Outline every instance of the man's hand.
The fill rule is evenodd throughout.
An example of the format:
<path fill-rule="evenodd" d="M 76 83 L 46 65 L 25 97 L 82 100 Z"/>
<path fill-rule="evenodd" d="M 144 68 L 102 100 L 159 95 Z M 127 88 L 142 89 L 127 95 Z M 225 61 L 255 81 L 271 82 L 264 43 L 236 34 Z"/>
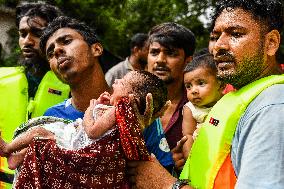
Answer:
<path fill-rule="evenodd" d="M 171 150 L 171 151 L 173 155 L 173 159 L 175 163 L 175 167 L 179 170 L 182 170 L 184 165 L 186 161 L 186 160 L 183 154 L 183 146 L 186 141 L 187 141 L 187 137 L 185 135 L 177 144 L 177 146 Z"/>
<path fill-rule="evenodd" d="M 166 110 L 170 105 L 171 102 L 169 101 L 168 100 L 161 110 L 153 115 L 153 98 L 151 93 L 148 93 L 146 97 L 146 108 L 144 113 L 142 116 L 140 113 L 133 94 L 130 94 L 129 97 L 130 100 L 136 116 L 141 127 L 142 131 L 151 124 L 154 120 L 163 115 Z"/>
<path fill-rule="evenodd" d="M 13 170 L 17 168 L 18 166 L 22 164 L 26 153 L 28 148 L 25 148 L 20 151 L 15 153 L 10 154 L 7 158 L 8 165 L 9 169 Z"/>
<path fill-rule="evenodd" d="M 165 188 L 166 189 L 171 188 L 176 179 L 172 176 L 170 174 L 158 161 L 155 157 L 151 156 L 151 161 L 131 161 L 127 163 L 127 175 L 132 185 L 132 188 L 147 189 L 161 189 Z"/>

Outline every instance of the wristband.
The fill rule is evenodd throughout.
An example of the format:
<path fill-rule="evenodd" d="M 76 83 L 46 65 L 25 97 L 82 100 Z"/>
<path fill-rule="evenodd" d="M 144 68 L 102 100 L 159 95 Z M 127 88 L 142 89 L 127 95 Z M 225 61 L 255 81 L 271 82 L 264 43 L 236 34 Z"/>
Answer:
<path fill-rule="evenodd" d="M 180 179 L 176 180 L 172 187 L 172 189 L 181 189 L 182 186 L 188 185 L 188 181 L 186 179 L 178 180 Z"/>

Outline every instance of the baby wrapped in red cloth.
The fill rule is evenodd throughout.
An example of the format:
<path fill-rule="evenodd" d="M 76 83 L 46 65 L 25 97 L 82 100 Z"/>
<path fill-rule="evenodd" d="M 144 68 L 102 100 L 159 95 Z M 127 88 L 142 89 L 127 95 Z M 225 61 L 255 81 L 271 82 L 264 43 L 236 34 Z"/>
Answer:
<path fill-rule="evenodd" d="M 127 160 L 149 160 L 149 154 L 143 139 L 141 127 L 129 100 L 127 96 L 132 93 L 137 102 L 140 113 L 145 111 L 146 97 L 146 93 L 152 93 L 154 112 L 158 112 L 164 105 L 166 101 L 167 90 L 162 81 L 155 76 L 147 72 L 135 72 L 128 73 L 122 80 L 117 80 L 113 86 L 114 91 L 111 97 L 106 93 L 102 94 L 98 100 L 92 100 L 90 107 L 86 110 L 83 122 L 68 123 L 64 120 L 58 118 L 48 117 L 43 117 L 32 120 L 19 129 L 23 131 L 28 127 L 34 127 L 19 135 L 11 144 L 2 145 L 2 154 L 8 154 L 16 149 L 20 139 L 25 142 L 32 139 L 15 184 L 14 188 L 122 188 L 130 188 L 127 178 L 125 176 L 125 166 Z M 55 135 L 55 140 L 36 137 L 30 133 L 35 133 L 39 136 L 47 137 L 39 132 L 34 132 L 38 127 L 40 130 L 49 129 L 47 123 L 56 123 L 60 122 L 64 129 L 75 128 L 73 135 L 76 140 L 67 140 L 70 144 L 68 149 L 64 147 L 64 138 L 56 136 L 56 132 L 50 129 Z M 114 104 L 116 106 L 109 108 L 95 121 L 91 113 L 98 101 L 107 105 Z M 87 143 L 84 145 L 77 145 L 81 140 L 85 140 L 85 133 L 87 136 Z M 60 144 L 57 143 L 61 140 Z"/>

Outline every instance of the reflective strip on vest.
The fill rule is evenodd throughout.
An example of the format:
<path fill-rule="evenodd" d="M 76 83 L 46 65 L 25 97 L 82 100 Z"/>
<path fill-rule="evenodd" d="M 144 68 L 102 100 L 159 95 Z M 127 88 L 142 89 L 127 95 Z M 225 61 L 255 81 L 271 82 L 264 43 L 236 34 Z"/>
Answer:
<path fill-rule="evenodd" d="M 61 82 L 52 71 L 50 71 L 46 73 L 41 82 L 36 93 L 34 100 L 30 100 L 28 110 L 28 112 L 31 112 L 31 116 L 32 118 L 40 116 L 42 116 L 47 109 L 52 106 L 61 102 L 62 102 L 69 97 L 70 89 L 69 85 L 67 85 Z"/>
<path fill-rule="evenodd" d="M 245 110 L 252 100 L 265 89 L 274 84 L 280 83 L 284 83 L 284 75 L 279 75 L 277 76 L 269 76 L 256 81 L 234 92 L 230 92 L 217 102 L 210 112 L 201 128 L 198 136 L 193 145 L 188 159 L 180 176 L 181 179 L 189 179 L 192 186 L 201 189 L 212 189 L 214 185 L 215 179 L 218 172 L 227 157 L 230 153 L 232 140 L 238 121 Z M 228 179 L 227 177 L 222 179 Z"/>

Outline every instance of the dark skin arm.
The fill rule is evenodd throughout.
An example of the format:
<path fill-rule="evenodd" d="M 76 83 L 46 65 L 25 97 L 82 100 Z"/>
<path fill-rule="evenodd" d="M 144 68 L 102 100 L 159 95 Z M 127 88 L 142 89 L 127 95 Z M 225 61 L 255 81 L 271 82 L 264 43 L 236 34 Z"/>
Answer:
<path fill-rule="evenodd" d="M 132 188 L 147 189 L 151 188 L 152 189 L 171 189 L 174 183 L 177 179 L 171 175 L 170 174 L 158 161 L 155 157 L 151 157 L 151 161 L 132 161 L 127 164 L 128 168 L 127 169 L 127 173 L 130 179 L 131 185 L 132 183 Z M 188 186 L 184 186 L 181 188 L 186 189 L 193 189 L 192 187 Z"/>
<path fill-rule="evenodd" d="M 146 189 L 170 189 L 174 183 L 177 179 L 170 174 L 158 161 L 155 157 L 151 157 L 151 161 L 131 161 L 127 163 L 127 174 L 129 178 L 133 188 Z M 141 118 L 140 120 L 145 125 L 149 124 L 157 118 L 163 115 L 164 111 L 166 110 L 170 103 L 169 101 L 162 110 L 158 114 L 150 115 L 154 112 L 150 110 L 152 107 L 152 95 L 147 96 L 146 110 L 144 115 L 140 115 L 138 110 L 135 115 L 138 115 L 138 119 Z M 182 147 L 185 142 L 187 138 L 185 136 L 179 143 L 178 148 L 177 146 L 176 153 L 177 159 L 183 159 L 179 157 L 182 156 L 183 158 Z M 188 186 L 184 186 L 183 189 L 192 189 L 192 187 Z M 181 164 L 184 164 L 184 160 Z"/>
<path fill-rule="evenodd" d="M 54 134 L 51 132 L 41 127 L 35 127 L 25 133 L 21 134 L 10 143 L 7 143 L 5 148 L 5 152 L 8 162 L 8 167 L 13 170 L 17 168 L 23 162 L 27 149 L 27 148 L 35 136 L 36 137 L 42 137 L 46 139 L 50 139 L 54 140 Z"/>

